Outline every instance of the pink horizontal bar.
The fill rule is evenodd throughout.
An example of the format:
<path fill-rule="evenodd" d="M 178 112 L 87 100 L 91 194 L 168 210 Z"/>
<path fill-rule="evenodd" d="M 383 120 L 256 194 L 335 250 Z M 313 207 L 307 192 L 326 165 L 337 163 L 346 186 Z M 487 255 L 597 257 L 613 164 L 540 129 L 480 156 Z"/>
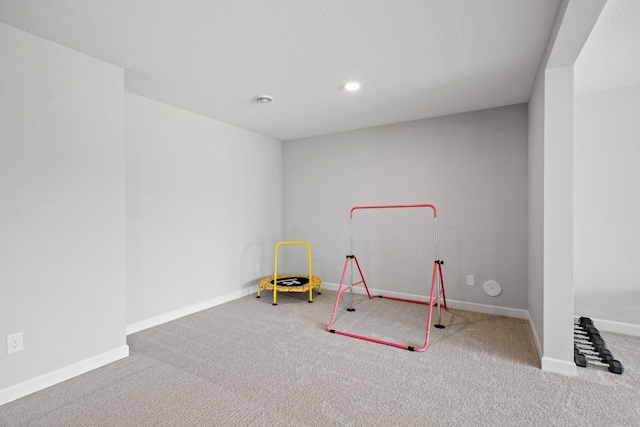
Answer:
<path fill-rule="evenodd" d="M 427 301 L 425 301 L 406 299 L 393 297 L 387 296 L 379 295 L 377 296 L 372 297 L 375 298 L 379 298 L 393 300 L 397 301 L 413 303 L 417 304 L 428 305 L 431 303 Z"/>
<path fill-rule="evenodd" d="M 409 350 L 409 346 L 387 341 L 377 339 L 365 336 L 354 334 L 348 332 L 332 329 L 329 326 L 325 329 L 328 331 L 336 334 L 359 339 L 380 344 L 388 345 L 389 346 L 406 350 Z M 423 347 L 419 348 L 414 347 L 412 351 L 417 352 L 422 352 L 427 349 L 428 338 L 427 334 L 427 338 Z"/>
<path fill-rule="evenodd" d="M 350 287 L 345 287 L 344 289 L 340 290 L 339 289 L 339 294 L 344 292 L 349 291 Z M 364 282 L 365 281 L 360 281 L 355 283 L 354 282 L 351 286 L 351 287 L 355 286 L 359 284 L 363 284 Z M 372 298 L 371 296 L 370 299 Z"/>
<path fill-rule="evenodd" d="M 435 217 L 437 217 L 437 212 L 435 206 L 428 204 L 408 204 L 404 205 L 382 205 L 360 206 L 356 206 L 351 209 L 350 214 L 351 219 L 355 210 L 368 209 L 379 209 L 402 208 L 418 208 L 427 207 L 432 209 Z"/>

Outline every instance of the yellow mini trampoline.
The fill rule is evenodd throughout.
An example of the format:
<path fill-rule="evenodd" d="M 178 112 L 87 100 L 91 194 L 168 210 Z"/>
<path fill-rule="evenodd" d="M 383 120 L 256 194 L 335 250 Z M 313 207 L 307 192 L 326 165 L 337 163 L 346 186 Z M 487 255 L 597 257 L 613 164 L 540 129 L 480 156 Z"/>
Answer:
<path fill-rule="evenodd" d="M 305 292 L 309 292 L 309 303 L 313 303 L 313 289 L 317 287 L 317 294 L 321 295 L 321 279 L 312 275 L 312 267 L 310 246 L 307 242 L 301 241 L 292 241 L 288 242 L 280 242 L 276 244 L 274 251 L 274 274 L 261 279 L 258 283 L 257 298 L 260 298 L 261 289 L 264 289 L 273 291 L 273 305 L 277 305 L 277 292 L 295 292 L 300 293 Z M 308 274 L 294 274 L 278 275 L 277 271 L 278 265 L 278 248 L 282 245 L 304 245 L 307 247 L 308 265 Z"/>

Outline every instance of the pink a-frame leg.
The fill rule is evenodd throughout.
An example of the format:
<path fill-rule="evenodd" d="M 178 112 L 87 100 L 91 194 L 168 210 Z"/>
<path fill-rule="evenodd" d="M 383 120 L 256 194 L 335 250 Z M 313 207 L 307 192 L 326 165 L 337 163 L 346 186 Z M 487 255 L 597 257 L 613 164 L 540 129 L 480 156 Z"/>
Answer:
<path fill-rule="evenodd" d="M 411 351 L 421 352 L 425 351 L 429 343 L 430 330 L 433 308 L 439 298 L 434 299 L 434 294 L 436 286 L 437 275 L 442 279 L 442 272 L 441 265 L 439 261 L 434 262 L 432 273 L 430 296 L 428 302 L 422 301 L 382 296 L 383 295 L 376 296 L 379 298 L 429 305 L 428 316 L 426 327 L 426 334 L 424 343 L 422 347 L 415 347 L 389 341 L 381 340 L 371 337 L 356 334 L 331 328 L 334 322 L 341 294 L 346 291 L 352 286 L 363 284 L 369 298 L 376 298 L 370 294 L 358 262 L 356 256 L 350 255 L 345 261 L 339 287 L 330 322 L 326 327 L 327 331 L 336 334 L 394 347 Z M 344 280 L 347 268 L 350 260 L 355 261 L 360 275 L 361 280 L 350 285 L 344 288 Z M 446 309 L 446 300 L 444 300 L 444 288 L 442 288 L 444 306 Z"/>
<path fill-rule="evenodd" d="M 376 297 L 420 304 L 428 304 L 429 306 L 426 328 L 425 341 L 422 347 L 417 348 L 405 345 L 350 333 L 345 331 L 341 331 L 331 328 L 334 322 L 340 297 L 343 292 L 347 290 L 352 292 L 353 286 L 363 283 L 369 299 L 373 298 L 370 294 L 357 259 L 354 255 L 348 255 L 343 270 L 338 291 L 331 319 L 325 330 L 333 333 L 408 350 L 422 352 L 428 347 L 433 308 L 436 304 L 438 308 L 439 321 L 440 323 L 440 311 L 441 305 L 446 309 L 446 299 L 444 291 L 444 284 L 442 274 L 442 262 L 439 258 L 437 218 L 437 211 L 434 205 L 428 204 L 412 204 L 408 205 L 382 205 L 360 206 L 353 207 L 350 212 L 350 220 L 352 220 L 355 211 L 365 209 L 428 208 L 432 209 L 434 219 L 435 233 L 436 260 L 433 264 L 429 302 L 415 300 L 391 297 L 379 295 Z M 360 281 L 351 284 L 345 288 L 344 283 L 345 273 L 350 261 L 355 261 L 360 277 Z M 346 311 L 354 311 L 351 300 L 350 306 Z M 435 328 L 444 328 L 444 326 L 438 323 Z M 437 287 L 437 296 L 434 301 L 434 292 Z M 442 294 L 442 304 L 440 304 L 440 294 Z M 439 282 L 440 286 L 436 286 Z"/>

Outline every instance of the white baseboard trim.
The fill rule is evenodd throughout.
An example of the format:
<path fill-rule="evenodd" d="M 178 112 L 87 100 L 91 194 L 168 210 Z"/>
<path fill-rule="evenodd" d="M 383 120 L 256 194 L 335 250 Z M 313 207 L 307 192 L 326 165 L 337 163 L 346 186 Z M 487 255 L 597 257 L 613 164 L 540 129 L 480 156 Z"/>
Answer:
<path fill-rule="evenodd" d="M 128 344 L 114 349 L 73 364 L 56 370 L 37 377 L 7 388 L 0 390 L 0 406 L 46 388 L 83 374 L 111 363 L 126 357 L 130 354 Z"/>
<path fill-rule="evenodd" d="M 128 335 L 183 317 L 245 296 L 257 291 L 257 285 L 205 301 L 154 317 L 141 321 L 130 324 L 126 326 L 126 334 Z"/>
<path fill-rule="evenodd" d="M 530 312 L 528 312 L 528 320 L 534 340 L 536 346 L 538 357 L 540 360 L 543 353 L 543 351 L 542 346 L 539 337 L 539 335 L 535 327 L 532 319 L 530 315 Z"/>
<path fill-rule="evenodd" d="M 469 311 L 503 316 L 528 320 L 529 318 L 529 314 L 528 310 L 518 309 L 488 305 L 476 303 L 472 303 L 447 299 L 447 306 L 451 308 Z"/>
<path fill-rule="evenodd" d="M 625 323 L 614 321 L 592 318 L 591 319 L 598 330 L 607 332 L 618 333 L 627 335 L 636 336 L 640 337 L 640 325 Z M 575 316 L 576 323 L 579 317 Z"/>
<path fill-rule="evenodd" d="M 528 310 L 518 309 L 475 303 L 447 299 L 447 307 L 450 308 L 481 313 L 498 315 L 515 318 L 525 319 L 529 319 L 529 314 Z M 382 295 L 398 298 L 411 299 L 421 301 L 428 301 L 428 297 L 396 292 L 382 291 L 377 289 L 369 288 L 370 293 L 373 295 L 384 294 Z M 322 288 L 337 291 L 340 284 L 322 282 Z M 361 294 L 366 295 L 365 287 L 353 287 L 354 294 Z"/>
<path fill-rule="evenodd" d="M 567 376 L 577 376 L 577 367 L 573 361 L 570 362 L 558 359 L 547 357 L 542 357 L 541 366 L 543 371 L 561 374 Z"/>

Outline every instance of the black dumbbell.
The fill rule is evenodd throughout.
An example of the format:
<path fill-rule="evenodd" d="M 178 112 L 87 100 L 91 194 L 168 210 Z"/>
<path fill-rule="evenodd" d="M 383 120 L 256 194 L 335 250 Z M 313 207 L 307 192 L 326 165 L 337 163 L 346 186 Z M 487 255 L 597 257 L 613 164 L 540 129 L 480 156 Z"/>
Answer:
<path fill-rule="evenodd" d="M 622 364 L 622 363 L 617 360 L 613 359 L 608 362 L 608 368 L 610 372 L 615 373 L 620 375 L 624 372 L 624 368 Z"/>
<path fill-rule="evenodd" d="M 591 327 L 586 327 L 585 330 L 586 334 L 590 337 L 594 337 L 595 336 L 599 337 L 601 336 L 597 328 L 590 326 Z"/>
<path fill-rule="evenodd" d="M 603 363 L 607 363 L 611 360 L 614 360 L 613 354 L 608 349 L 602 348 L 595 348 L 591 347 L 583 346 L 579 344 L 574 344 L 574 353 L 576 350 L 585 354 L 589 354 L 595 357 L 599 357 Z"/>
<path fill-rule="evenodd" d="M 599 334 L 599 331 L 594 327 L 593 326 L 583 327 L 577 324 L 574 324 L 574 332 L 580 333 L 583 334 L 594 333 L 594 332 Z"/>
<path fill-rule="evenodd" d="M 583 367 L 587 367 L 589 363 L 594 364 L 592 365 L 607 367 L 610 372 L 621 375 L 625 371 L 622 363 L 617 360 L 613 359 L 609 360 L 606 362 L 601 361 L 601 359 L 595 357 L 588 354 L 583 353 L 574 346 L 574 361 L 577 366 Z"/>
<path fill-rule="evenodd" d="M 591 341 L 594 345 L 598 345 L 602 346 L 606 348 L 606 343 L 597 330 L 582 331 L 578 330 L 574 330 L 574 339 L 578 339 Z"/>
<path fill-rule="evenodd" d="M 577 366 L 582 367 L 587 367 L 588 364 L 586 356 L 578 350 L 574 348 L 574 361 Z"/>
<path fill-rule="evenodd" d="M 580 317 L 578 320 L 578 324 L 583 327 L 587 325 L 593 325 L 593 323 L 591 319 L 587 317 Z"/>
<path fill-rule="evenodd" d="M 607 348 L 606 342 L 600 337 L 596 336 L 590 339 L 580 337 L 576 337 L 574 334 L 574 342 L 578 342 L 587 345 L 591 344 L 594 348 Z"/>
<path fill-rule="evenodd" d="M 598 330 L 599 329 L 595 327 L 595 325 L 590 324 L 574 323 L 573 325 L 573 329 L 578 329 L 584 331 L 585 331 L 588 329 L 590 329 L 597 332 Z"/>
<path fill-rule="evenodd" d="M 595 336 L 600 337 L 600 333 L 599 333 L 598 329 L 593 326 L 581 327 L 576 327 L 576 325 L 574 325 L 574 334 L 585 335 L 590 337 Z"/>

